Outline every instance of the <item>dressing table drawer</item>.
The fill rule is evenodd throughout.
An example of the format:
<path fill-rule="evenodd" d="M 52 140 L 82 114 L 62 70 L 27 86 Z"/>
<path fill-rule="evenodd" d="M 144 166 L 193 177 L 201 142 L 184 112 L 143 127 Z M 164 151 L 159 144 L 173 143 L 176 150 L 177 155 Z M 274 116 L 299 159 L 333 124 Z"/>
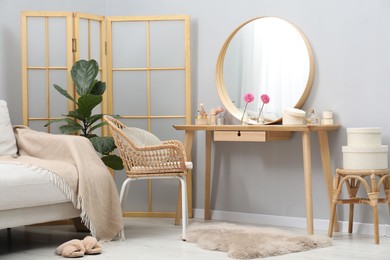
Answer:
<path fill-rule="evenodd" d="M 266 140 L 266 132 L 264 131 L 214 131 L 214 141 L 231 141 L 252 142 L 265 142 Z"/>

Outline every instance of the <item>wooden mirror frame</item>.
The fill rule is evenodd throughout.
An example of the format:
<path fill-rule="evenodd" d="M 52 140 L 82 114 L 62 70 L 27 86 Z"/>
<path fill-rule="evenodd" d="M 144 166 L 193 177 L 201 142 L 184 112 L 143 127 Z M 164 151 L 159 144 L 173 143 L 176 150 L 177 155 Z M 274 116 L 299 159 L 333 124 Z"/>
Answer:
<path fill-rule="evenodd" d="M 225 85 L 223 71 L 225 57 L 228 47 L 236 33 L 246 25 L 253 21 L 266 18 L 277 18 L 282 20 L 288 23 L 294 27 L 299 33 L 302 37 L 306 45 L 308 53 L 309 61 L 309 72 L 307 82 L 303 92 L 300 98 L 297 102 L 294 107 L 299 108 L 303 105 L 307 98 L 310 92 L 312 85 L 314 77 L 314 60 L 311 48 L 308 41 L 306 37 L 300 29 L 293 24 L 279 17 L 264 16 L 262 17 L 257 17 L 246 22 L 242 24 L 236 29 L 232 32 L 225 42 L 221 49 L 217 62 L 216 67 L 216 83 L 217 91 L 222 103 L 230 114 L 237 119 L 240 120 L 242 116 L 242 114 L 232 101 Z M 282 118 L 281 117 L 275 120 L 266 124 L 275 124 L 281 122 Z M 249 120 L 249 124 L 257 124 L 256 120 Z"/>

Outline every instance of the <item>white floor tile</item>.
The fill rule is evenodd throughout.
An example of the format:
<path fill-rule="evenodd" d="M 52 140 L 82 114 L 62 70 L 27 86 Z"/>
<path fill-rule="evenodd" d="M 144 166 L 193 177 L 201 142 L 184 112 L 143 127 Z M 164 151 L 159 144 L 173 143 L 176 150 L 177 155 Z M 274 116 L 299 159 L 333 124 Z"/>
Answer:
<path fill-rule="evenodd" d="M 125 218 L 125 232 L 126 240 L 122 242 L 118 241 L 103 243 L 103 252 L 99 255 L 87 255 L 83 258 L 97 260 L 101 259 L 130 260 L 154 260 L 159 259 L 166 260 L 232 260 L 223 252 L 208 251 L 199 248 L 194 244 L 181 241 L 181 227 L 173 225 L 173 219 L 137 218 Z M 33 260 L 62 259 L 53 252 L 57 246 L 71 239 L 81 239 L 90 234 L 75 232 L 73 226 L 63 225 L 55 226 L 33 226 L 13 228 L 9 230 L 0 230 L 0 259 L 14 260 L 29 259 Z M 339 233 L 335 233 L 332 247 L 325 248 L 270 258 L 275 260 L 284 259 L 298 260 L 313 259 L 318 260 L 339 259 L 390 260 L 390 238 L 382 236 L 380 245 L 374 244 L 373 236 Z M 293 231 L 304 234 L 305 230 L 294 229 Z M 315 234 L 326 235 L 323 231 Z M 203 220 L 190 219 L 190 222 Z"/>

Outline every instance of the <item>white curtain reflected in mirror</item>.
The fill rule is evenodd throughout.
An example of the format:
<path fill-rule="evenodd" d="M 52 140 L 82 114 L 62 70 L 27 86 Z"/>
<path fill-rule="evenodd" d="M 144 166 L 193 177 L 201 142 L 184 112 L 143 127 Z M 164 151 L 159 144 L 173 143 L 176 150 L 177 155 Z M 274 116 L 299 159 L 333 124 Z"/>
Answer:
<path fill-rule="evenodd" d="M 250 21 L 237 29 L 226 42 L 226 51 L 223 62 L 223 84 L 226 89 L 226 94 L 235 107 L 241 112 L 245 106 L 244 95 L 249 92 L 255 95 L 256 98 L 254 102 L 248 104 L 247 111 L 249 115 L 257 116 L 259 109 L 262 105 L 260 98 L 261 94 L 266 94 L 270 97 L 270 101 L 264 108 L 264 114 L 270 121 L 276 121 L 282 117 L 283 108 L 288 107 L 294 107 L 300 104 L 302 97 L 306 98 L 305 93 L 308 87 L 310 89 L 312 78 L 311 61 L 311 53 L 305 39 L 300 31 L 293 25 L 280 18 L 272 17 L 265 17 Z"/>

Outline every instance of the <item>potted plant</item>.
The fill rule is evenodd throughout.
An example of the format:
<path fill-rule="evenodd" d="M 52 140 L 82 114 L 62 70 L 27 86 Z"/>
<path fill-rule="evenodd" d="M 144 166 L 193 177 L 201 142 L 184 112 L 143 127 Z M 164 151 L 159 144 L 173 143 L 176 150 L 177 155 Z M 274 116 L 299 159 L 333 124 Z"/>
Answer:
<path fill-rule="evenodd" d="M 96 135 L 93 131 L 106 125 L 106 123 L 101 121 L 103 114 L 93 114 L 93 109 L 99 105 L 103 99 L 103 95 L 106 89 L 106 83 L 96 79 L 99 71 L 99 64 L 93 59 L 88 61 L 84 60 L 79 60 L 72 66 L 71 75 L 73 81 L 76 87 L 76 91 L 78 95 L 77 99 L 71 96 L 67 91 L 67 90 L 55 84 L 53 86 L 58 92 L 73 102 L 77 108 L 62 117 L 63 118 L 50 120 L 45 126 L 49 125 L 56 122 L 65 122 L 66 124 L 58 127 L 62 134 L 78 134 L 89 139 L 97 152 L 99 152 L 102 156 L 101 158 L 107 167 L 116 170 L 120 170 L 124 167 L 121 158 L 112 153 L 116 147 L 112 137 L 103 137 Z"/>

